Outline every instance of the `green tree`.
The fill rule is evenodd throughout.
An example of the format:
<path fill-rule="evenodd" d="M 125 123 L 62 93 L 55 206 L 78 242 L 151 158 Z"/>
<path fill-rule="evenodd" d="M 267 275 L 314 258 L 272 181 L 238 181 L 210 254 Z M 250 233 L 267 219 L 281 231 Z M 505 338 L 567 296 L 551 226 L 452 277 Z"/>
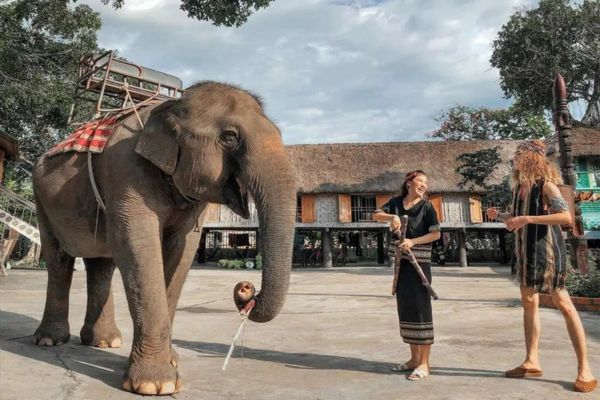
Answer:
<path fill-rule="evenodd" d="M 495 110 L 482 107 L 478 108 L 462 106 L 458 105 L 442 112 L 436 119 L 440 124 L 440 128 L 430 132 L 427 136 L 450 141 L 485 140 L 520 140 L 549 137 L 552 133 L 552 129 L 542 114 L 535 112 L 522 110 L 515 106 L 505 109 L 499 109 Z M 505 208 L 510 203 L 511 197 L 510 180 L 508 176 L 503 177 L 499 180 L 490 179 L 501 163 L 500 146 L 489 148 L 460 154 L 457 158 L 458 166 L 454 171 L 462 176 L 459 186 L 470 191 L 481 190 L 485 192 L 485 201 Z"/>
<path fill-rule="evenodd" d="M 456 158 L 462 164 L 454 170 L 464 177 L 459 184 L 462 189 L 466 188 L 471 191 L 477 186 L 487 190 L 491 189 L 493 185 L 489 185 L 487 181 L 489 176 L 495 171 L 502 160 L 499 153 L 500 145 L 489 149 L 484 149 L 469 153 L 463 153 Z"/>
<path fill-rule="evenodd" d="M 250 15 L 259 9 L 268 7 L 273 0 L 181 0 L 180 8 L 187 13 L 188 18 L 195 18 L 199 20 L 210 21 L 217 26 L 238 27 L 244 24 Z M 126 0 L 101 0 L 106 4 L 111 3 L 114 8 L 121 8 Z"/>
<path fill-rule="evenodd" d="M 552 131 L 550 126 L 541 113 L 526 111 L 513 107 L 506 109 L 491 109 L 482 107 L 477 108 L 458 105 L 442 112 L 435 120 L 440 123 L 440 128 L 430 132 L 428 136 L 445 140 L 491 140 L 524 139 L 542 138 L 551 135 Z"/>
<path fill-rule="evenodd" d="M 534 112 L 551 111 L 553 99 L 552 87 L 555 75 L 558 71 L 564 76 L 568 90 L 568 101 L 585 105 L 585 112 L 580 122 L 589 126 L 600 127 L 600 1 L 595 0 L 572 1 L 568 0 L 541 0 L 536 8 L 517 11 L 502 28 L 492 46 L 491 65 L 499 69 L 501 86 L 506 96 L 514 98 L 518 107 Z"/>
<path fill-rule="evenodd" d="M 76 0 L 0 0 L 0 130 L 19 139 L 22 156 L 33 161 L 49 147 L 64 137 L 68 131 L 67 120 L 73 93 L 79 60 L 82 55 L 97 49 L 96 33 L 102 27 L 99 15 L 86 5 L 75 5 Z"/>

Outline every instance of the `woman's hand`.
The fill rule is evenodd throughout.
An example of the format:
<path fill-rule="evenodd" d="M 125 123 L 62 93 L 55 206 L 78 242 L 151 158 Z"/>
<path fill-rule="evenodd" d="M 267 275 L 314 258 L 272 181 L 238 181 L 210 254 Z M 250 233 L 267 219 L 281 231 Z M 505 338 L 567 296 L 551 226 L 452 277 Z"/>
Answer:
<path fill-rule="evenodd" d="M 487 217 L 491 220 L 493 220 L 497 219 L 498 215 L 499 214 L 497 209 L 495 207 L 491 207 L 486 209 L 486 213 Z"/>
<path fill-rule="evenodd" d="M 401 225 L 401 223 L 400 219 L 396 214 L 391 221 L 390 224 L 390 228 L 392 232 L 394 232 L 400 229 Z"/>
<path fill-rule="evenodd" d="M 404 252 L 408 252 L 415 244 L 413 240 L 406 238 L 401 244 L 400 246 L 402 251 Z"/>
<path fill-rule="evenodd" d="M 512 232 L 516 232 L 517 231 L 526 225 L 530 223 L 529 218 L 526 216 L 518 216 L 516 217 L 508 218 L 505 222 L 507 229 Z"/>

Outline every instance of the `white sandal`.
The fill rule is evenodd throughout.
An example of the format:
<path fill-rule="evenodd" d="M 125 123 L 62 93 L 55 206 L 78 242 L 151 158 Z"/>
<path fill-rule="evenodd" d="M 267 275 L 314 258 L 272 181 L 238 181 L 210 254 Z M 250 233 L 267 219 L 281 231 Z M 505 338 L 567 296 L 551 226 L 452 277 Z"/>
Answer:
<path fill-rule="evenodd" d="M 414 368 L 409 367 L 407 362 L 402 364 L 398 364 L 393 366 L 391 369 L 394 372 L 400 372 L 409 371 L 413 369 Z"/>
<path fill-rule="evenodd" d="M 407 379 L 413 381 L 417 381 L 422 380 L 430 374 L 429 371 L 422 369 L 416 368 L 407 378 Z"/>

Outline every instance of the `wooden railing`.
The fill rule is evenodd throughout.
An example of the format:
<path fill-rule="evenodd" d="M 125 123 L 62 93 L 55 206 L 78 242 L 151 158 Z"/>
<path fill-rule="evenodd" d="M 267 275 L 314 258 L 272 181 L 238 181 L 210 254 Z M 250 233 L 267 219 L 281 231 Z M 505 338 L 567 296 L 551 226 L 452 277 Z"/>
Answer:
<path fill-rule="evenodd" d="M 492 219 L 488 218 L 486 211 L 486 209 L 491 208 L 495 208 L 497 209 L 499 213 L 503 213 L 507 212 L 507 208 L 503 206 L 499 206 L 496 204 L 483 202 L 482 205 L 482 219 L 484 223 L 499 223 L 503 222 L 496 219 Z"/>

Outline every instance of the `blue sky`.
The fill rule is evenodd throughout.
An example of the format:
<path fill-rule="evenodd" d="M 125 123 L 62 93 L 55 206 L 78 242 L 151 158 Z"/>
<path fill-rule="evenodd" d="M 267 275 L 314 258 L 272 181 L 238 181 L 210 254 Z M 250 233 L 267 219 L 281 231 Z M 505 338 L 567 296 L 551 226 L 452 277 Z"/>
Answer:
<path fill-rule="evenodd" d="M 535 6 L 535 0 L 347 0 L 276 0 L 268 7 L 251 16 L 248 22 L 240 28 L 215 27 L 209 23 L 190 19 L 179 8 L 180 0 L 126 0 L 124 8 L 116 11 L 97 0 L 83 0 L 102 14 L 103 28 L 98 34 L 101 47 L 118 49 L 121 55 L 142 65 L 179 76 L 187 87 L 199 80 L 213 80 L 233 83 L 260 95 L 265 102 L 267 115 L 281 128 L 285 144 L 427 140 L 426 133 L 438 127 L 435 118 L 441 111 L 457 104 L 497 108 L 509 105 L 500 89 L 498 71 L 490 67 L 491 44 L 500 28 L 517 9 Z"/>

